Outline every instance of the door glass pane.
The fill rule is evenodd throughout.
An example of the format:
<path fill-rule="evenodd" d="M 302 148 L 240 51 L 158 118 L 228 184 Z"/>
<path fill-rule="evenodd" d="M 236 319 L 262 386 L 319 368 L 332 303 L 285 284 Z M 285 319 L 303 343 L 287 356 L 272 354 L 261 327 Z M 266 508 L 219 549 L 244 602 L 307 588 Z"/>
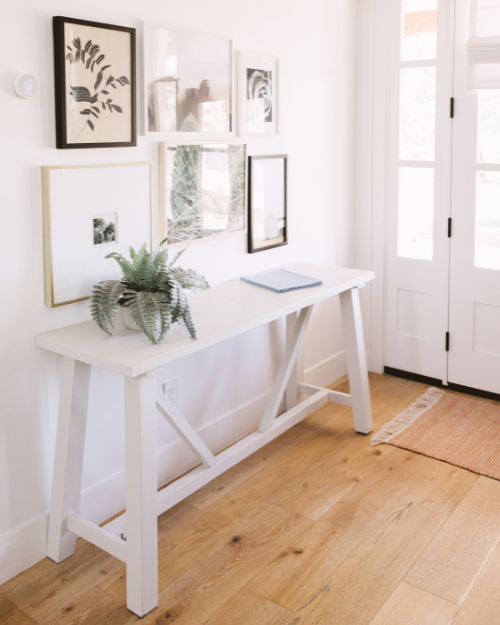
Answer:
<path fill-rule="evenodd" d="M 436 101 L 436 67 L 422 67 L 420 68 L 406 68 L 401 70 L 400 93 L 400 159 L 419 160 L 434 160 Z"/>
<path fill-rule="evenodd" d="M 475 236 L 475 256 L 474 263 L 475 267 L 482 268 L 500 270 L 500 172 L 488 171 L 478 171 L 476 182 L 476 213 Z"/>
<path fill-rule="evenodd" d="M 398 256 L 403 257 L 424 260 L 433 260 L 433 225 L 434 203 L 434 170 L 429 168 L 402 168 L 399 171 L 398 225 Z"/>
<path fill-rule="evenodd" d="M 402 60 L 413 60 L 432 59 L 436 58 L 437 48 L 437 0 L 402 0 L 403 12 L 402 37 Z"/>
<path fill-rule="evenodd" d="M 500 163 L 500 90 L 496 89 L 478 90 L 478 153 L 477 158 L 479 163 L 489 163 L 491 164 Z"/>

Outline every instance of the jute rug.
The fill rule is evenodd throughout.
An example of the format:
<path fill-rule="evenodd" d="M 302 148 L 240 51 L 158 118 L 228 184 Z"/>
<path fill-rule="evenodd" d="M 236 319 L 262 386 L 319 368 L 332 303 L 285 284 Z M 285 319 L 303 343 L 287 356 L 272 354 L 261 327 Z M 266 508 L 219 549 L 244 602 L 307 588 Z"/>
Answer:
<path fill-rule="evenodd" d="M 500 480 L 500 403 L 478 400 L 465 396 L 445 392 L 439 389 L 431 387 L 416 401 L 384 426 L 371 438 L 370 445 L 386 443 L 409 450 Z"/>

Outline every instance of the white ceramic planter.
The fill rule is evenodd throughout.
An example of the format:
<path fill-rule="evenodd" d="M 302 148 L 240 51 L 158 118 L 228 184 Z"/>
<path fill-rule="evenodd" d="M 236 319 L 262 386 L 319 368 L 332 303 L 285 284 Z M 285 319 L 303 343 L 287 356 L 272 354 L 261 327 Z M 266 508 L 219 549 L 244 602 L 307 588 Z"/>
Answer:
<path fill-rule="evenodd" d="M 140 331 L 140 329 L 131 317 L 128 307 L 119 305 L 118 308 L 118 315 L 120 319 L 127 328 L 136 331 Z"/>

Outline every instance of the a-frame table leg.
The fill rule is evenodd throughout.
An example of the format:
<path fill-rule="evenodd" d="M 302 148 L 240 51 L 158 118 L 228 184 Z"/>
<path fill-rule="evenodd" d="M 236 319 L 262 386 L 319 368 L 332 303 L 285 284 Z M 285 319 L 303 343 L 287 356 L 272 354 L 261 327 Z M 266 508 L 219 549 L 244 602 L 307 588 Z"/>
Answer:
<path fill-rule="evenodd" d="M 296 357 L 285 391 L 285 410 L 288 411 L 297 405 L 298 401 L 298 362 Z M 288 345 L 292 341 L 295 325 L 297 321 L 297 313 L 292 313 L 286 316 L 286 344 Z"/>
<path fill-rule="evenodd" d="M 48 557 L 58 563 L 75 553 L 76 535 L 66 529 L 66 520 L 69 514 L 79 514 L 83 461 L 90 378 L 90 365 L 63 356 L 54 470 L 47 552 Z"/>
<path fill-rule="evenodd" d="M 347 363 L 355 430 L 360 433 L 369 434 L 373 429 L 373 423 L 364 339 L 358 287 L 340 293 L 340 298 L 343 326 L 346 348 Z"/>
<path fill-rule="evenodd" d="M 158 605 L 157 515 L 157 479 L 155 375 L 145 375 L 125 379 L 126 480 L 127 548 L 127 607 L 136 614 L 142 617 Z"/>

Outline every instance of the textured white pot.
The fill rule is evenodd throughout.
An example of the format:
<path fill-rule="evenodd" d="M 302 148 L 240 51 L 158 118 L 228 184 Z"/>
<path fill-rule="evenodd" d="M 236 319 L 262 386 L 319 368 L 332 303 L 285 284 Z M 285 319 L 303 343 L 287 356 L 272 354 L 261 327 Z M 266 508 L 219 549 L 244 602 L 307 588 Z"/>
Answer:
<path fill-rule="evenodd" d="M 120 319 L 127 328 L 136 331 L 140 331 L 140 329 L 131 317 L 128 307 L 119 305 L 118 308 L 118 315 Z"/>

